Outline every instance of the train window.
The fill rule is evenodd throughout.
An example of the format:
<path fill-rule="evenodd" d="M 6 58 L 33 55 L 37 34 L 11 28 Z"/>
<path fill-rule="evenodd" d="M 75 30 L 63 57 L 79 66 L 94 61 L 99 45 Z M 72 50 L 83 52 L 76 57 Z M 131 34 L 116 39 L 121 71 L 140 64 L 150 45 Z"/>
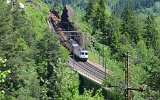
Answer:
<path fill-rule="evenodd" d="M 81 55 L 84 55 L 86 53 L 82 52 L 81 51 Z"/>

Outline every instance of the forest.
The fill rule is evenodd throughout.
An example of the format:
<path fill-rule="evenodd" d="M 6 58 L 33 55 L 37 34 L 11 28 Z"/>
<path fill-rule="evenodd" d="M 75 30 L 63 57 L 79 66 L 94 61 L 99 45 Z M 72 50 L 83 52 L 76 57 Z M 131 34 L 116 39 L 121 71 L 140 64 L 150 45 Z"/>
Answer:
<path fill-rule="evenodd" d="M 30 0 L 35 3 L 26 2 L 26 0 L 12 0 L 12 4 L 7 4 L 6 0 L 1 0 L 0 7 L 0 99 L 3 100 L 97 100 L 105 100 L 124 100 L 124 90 L 121 88 L 110 88 L 108 92 L 108 97 L 103 97 L 101 89 L 97 91 L 95 95 L 92 94 L 93 90 L 85 90 L 83 94 L 79 94 L 79 78 L 78 74 L 70 69 L 67 64 L 67 60 L 69 53 L 67 49 L 62 45 L 60 43 L 58 35 L 50 30 L 47 23 L 48 14 L 50 9 L 55 9 L 61 16 L 64 5 L 68 5 L 72 7 L 74 11 L 74 16 L 72 20 L 74 21 L 76 29 L 81 32 L 85 33 L 86 36 L 91 39 L 95 43 L 86 44 L 86 46 L 89 51 L 90 56 L 89 60 L 97 63 L 96 56 L 92 52 L 96 53 L 103 56 L 103 45 L 104 47 L 104 56 L 107 62 L 107 69 L 111 70 L 113 74 L 108 76 L 104 84 L 110 84 L 124 86 L 124 60 L 122 55 L 128 51 L 130 53 L 131 79 L 131 85 L 136 88 L 142 87 L 146 89 L 142 92 L 136 91 L 132 91 L 132 100 L 160 100 L 160 24 L 160 0 Z M 25 5 L 25 9 L 19 9 L 18 1 Z"/>

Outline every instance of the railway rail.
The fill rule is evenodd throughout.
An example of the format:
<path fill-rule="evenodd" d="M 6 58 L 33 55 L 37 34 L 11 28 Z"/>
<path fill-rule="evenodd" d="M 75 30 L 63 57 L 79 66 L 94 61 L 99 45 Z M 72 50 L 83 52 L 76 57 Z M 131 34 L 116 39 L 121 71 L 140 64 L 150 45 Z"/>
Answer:
<path fill-rule="evenodd" d="M 72 69 L 76 71 L 83 76 L 101 85 L 102 83 L 105 79 L 105 71 L 101 71 L 103 70 L 100 68 L 96 68 L 98 67 L 94 65 L 87 62 L 81 62 L 74 59 L 70 57 L 69 59 L 68 57 L 69 64 Z"/>
<path fill-rule="evenodd" d="M 79 64 L 83 67 L 81 68 L 86 68 L 84 69 L 88 71 L 87 72 L 102 80 L 106 79 L 105 78 L 105 73 L 103 72 L 104 73 L 99 73 L 99 70 L 97 68 L 96 70 L 93 68 L 96 68 L 92 65 L 88 63 L 87 65 L 85 62 L 78 62 L 78 64 Z"/>
<path fill-rule="evenodd" d="M 105 72 L 101 70 L 99 69 L 101 68 L 94 67 L 96 66 L 92 64 L 87 62 L 84 62 L 86 65 L 96 71 L 98 72 L 96 73 L 99 73 L 102 77 L 104 75 L 105 77 Z"/>
<path fill-rule="evenodd" d="M 78 63 L 80 66 L 82 68 L 86 71 L 92 75 L 94 75 L 94 77 L 99 79 L 104 80 L 104 77 L 98 73 L 96 72 L 98 71 L 94 70 L 88 66 L 86 65 L 82 62 Z"/>

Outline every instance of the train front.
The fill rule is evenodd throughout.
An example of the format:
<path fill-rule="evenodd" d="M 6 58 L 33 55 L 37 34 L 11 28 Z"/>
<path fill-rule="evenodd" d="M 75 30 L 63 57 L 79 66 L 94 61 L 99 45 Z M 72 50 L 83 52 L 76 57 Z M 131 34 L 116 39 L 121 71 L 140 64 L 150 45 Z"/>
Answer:
<path fill-rule="evenodd" d="M 87 61 L 88 59 L 88 51 L 86 50 L 81 50 L 80 57 L 82 61 Z"/>

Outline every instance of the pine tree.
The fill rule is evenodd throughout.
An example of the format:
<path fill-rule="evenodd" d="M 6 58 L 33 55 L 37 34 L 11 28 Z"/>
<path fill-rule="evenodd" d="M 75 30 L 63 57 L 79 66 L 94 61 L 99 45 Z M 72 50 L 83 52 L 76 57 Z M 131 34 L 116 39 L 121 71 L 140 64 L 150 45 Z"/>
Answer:
<path fill-rule="evenodd" d="M 0 54 L 3 55 L 7 56 L 6 57 L 10 54 L 8 53 L 11 53 L 14 46 L 15 40 L 15 34 L 13 34 L 12 25 L 12 20 L 11 11 L 11 7 L 8 5 L 7 5 L 5 0 L 1 0 L 0 7 L 0 51 L 2 51 L 4 52 Z"/>
<path fill-rule="evenodd" d="M 111 15 L 111 16 L 107 25 L 107 31 L 108 35 L 107 33 L 108 36 L 107 41 L 108 39 L 107 43 L 111 48 L 113 52 L 117 51 L 118 47 L 119 47 L 120 35 L 120 19 L 114 15 Z"/>
<path fill-rule="evenodd" d="M 37 70 L 38 70 L 39 78 L 40 76 L 43 80 L 48 81 L 48 84 L 44 83 L 46 82 L 42 82 L 41 81 L 42 85 L 47 85 L 48 90 L 47 95 L 47 96 L 53 98 L 51 99 L 56 100 L 58 96 L 58 92 L 59 92 L 56 84 L 57 78 L 56 71 L 55 73 L 55 68 L 57 64 L 57 61 L 59 57 L 60 53 L 59 49 L 58 38 L 52 33 L 47 30 L 45 32 L 44 38 L 41 40 L 40 41 L 37 45 L 39 52 L 36 56 L 37 61 L 36 62 L 40 64 L 42 63 L 40 62 L 44 62 L 45 64 L 45 66 L 39 66 Z M 42 67 L 44 68 L 41 68 Z"/>
<path fill-rule="evenodd" d="M 24 11 L 19 10 L 18 3 L 15 2 L 15 8 L 13 12 L 12 11 L 13 21 L 13 31 L 16 33 L 18 33 L 18 37 L 23 38 L 27 44 L 27 45 L 31 46 L 32 45 L 34 41 L 32 41 L 36 38 L 35 37 L 31 29 L 31 24 L 28 18 L 27 17 L 27 16 Z"/>
<path fill-rule="evenodd" d="M 36 74 L 37 76 L 35 69 L 34 60 L 30 58 L 32 57 L 31 55 L 32 51 L 31 48 L 29 48 L 30 45 L 33 40 L 32 40 L 30 31 L 31 29 L 28 23 L 28 19 L 26 17 L 24 12 L 19 10 L 17 1 L 14 1 L 14 5 L 12 8 L 12 10 L 6 11 L 4 12 L 10 12 L 11 22 L 10 22 L 12 27 L 11 28 L 11 33 L 6 34 L 7 30 L 4 30 L 4 33 L 6 33 L 2 36 L 11 36 L 9 35 L 13 36 L 9 38 L 8 39 L 6 44 L 2 44 L 5 46 L 1 48 L 3 48 L 4 49 L 7 44 L 8 43 L 13 43 L 13 45 L 6 49 L 8 50 L 7 55 L 8 60 L 7 67 L 14 69 L 8 77 L 8 78 L 4 85 L 2 86 L 5 88 L 7 88 L 7 94 L 14 94 L 14 98 L 15 97 L 19 98 L 19 96 L 24 96 L 22 97 L 29 96 L 31 92 L 30 91 L 29 86 L 36 78 Z M 24 90 L 28 92 L 25 94 Z M 5 51 L 4 50 L 1 52 L 5 53 Z M 7 22 L 4 24 L 8 24 L 8 22 Z M 37 86 L 38 88 L 38 83 Z M 7 19 L 7 16 L 6 17 Z"/>
<path fill-rule="evenodd" d="M 149 47 L 156 49 L 156 47 L 158 36 L 158 32 L 156 28 L 157 26 L 155 22 L 154 16 L 152 15 L 150 16 L 148 16 L 146 23 L 146 28 L 145 26 L 146 31 L 144 36 L 146 45 Z"/>
<path fill-rule="evenodd" d="M 131 27 L 131 31 L 130 36 L 131 42 L 137 44 L 140 39 L 142 39 L 143 28 L 143 24 L 142 21 L 141 21 L 139 16 L 138 13 L 134 13 L 132 19 Z"/>
<path fill-rule="evenodd" d="M 98 3 L 98 4 L 97 8 L 95 12 L 95 16 L 93 20 L 94 22 L 94 26 L 96 29 L 100 29 L 103 33 L 105 29 L 106 21 L 107 17 L 105 12 L 106 10 L 105 4 L 106 4 L 105 0 L 99 0 Z"/>
<path fill-rule="evenodd" d="M 96 0 L 89 0 L 87 7 L 85 9 L 86 13 L 85 14 L 85 19 L 87 22 L 91 22 L 91 20 L 93 16 L 94 11 L 93 13 L 94 10 L 93 10 L 96 4 Z"/>
<path fill-rule="evenodd" d="M 129 42 L 132 43 L 136 43 L 140 40 L 142 31 L 141 22 L 137 19 L 139 19 L 135 13 L 133 11 L 130 4 L 128 3 L 121 16 L 122 20 L 121 30 L 122 34 L 124 34 Z"/>
<path fill-rule="evenodd" d="M 129 35 L 131 32 L 131 28 L 132 20 L 131 22 L 133 11 L 132 13 L 132 9 L 129 3 L 128 3 L 126 7 L 122 13 L 121 17 L 122 19 L 122 23 L 121 27 L 122 26 L 121 28 L 122 34 L 125 34 L 129 40 Z"/>

